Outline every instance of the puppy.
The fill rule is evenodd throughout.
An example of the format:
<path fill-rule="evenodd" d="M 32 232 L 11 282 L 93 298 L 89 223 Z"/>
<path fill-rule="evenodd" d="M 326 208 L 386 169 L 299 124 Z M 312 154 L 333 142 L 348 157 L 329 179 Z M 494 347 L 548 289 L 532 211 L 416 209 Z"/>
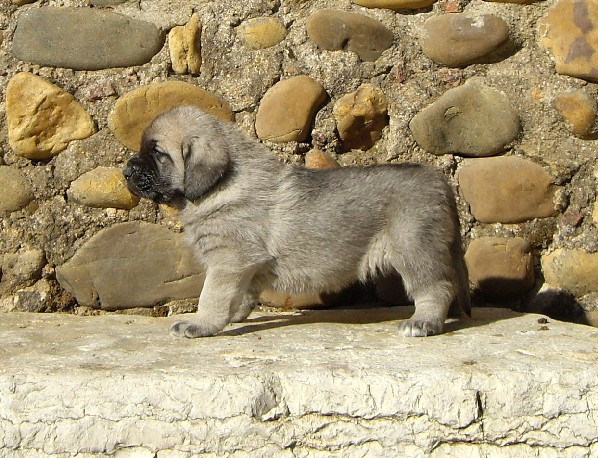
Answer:
<path fill-rule="evenodd" d="M 284 164 L 263 145 L 243 135 L 233 124 L 221 121 L 192 106 L 181 106 L 158 116 L 143 133 L 141 151 L 130 159 L 124 171 L 129 188 L 135 194 L 155 201 L 179 205 L 187 241 L 205 268 L 206 276 L 194 320 L 175 322 L 171 328 L 171 334 L 191 338 L 216 335 L 229 323 L 244 320 L 252 310 L 259 294 L 265 288 L 294 293 L 337 291 L 357 280 L 362 281 L 393 274 L 401 275 L 406 291 L 415 302 L 415 313 L 398 328 L 404 336 L 427 336 L 441 333 L 450 308 L 470 313 L 469 283 L 461 245 L 459 225 L 453 193 L 442 176 L 430 168 L 418 164 L 382 165 L 361 168 L 349 167 L 331 170 L 315 170 Z"/>

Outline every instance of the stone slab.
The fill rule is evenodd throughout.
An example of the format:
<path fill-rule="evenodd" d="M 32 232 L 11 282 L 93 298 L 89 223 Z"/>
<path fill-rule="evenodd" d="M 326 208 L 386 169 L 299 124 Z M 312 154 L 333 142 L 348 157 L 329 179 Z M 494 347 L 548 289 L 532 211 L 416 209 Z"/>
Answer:
<path fill-rule="evenodd" d="M 166 332 L 174 319 L 116 315 L 93 317 L 53 314 L 0 314 L 0 457 L 78 456 L 177 457 L 203 456 L 256 457 L 456 456 L 531 457 L 586 457 L 598 455 L 598 329 L 558 321 L 538 322 L 542 316 L 485 308 L 474 308 L 472 321 L 447 323 L 446 334 L 423 339 L 399 337 L 396 324 L 412 312 L 410 307 L 355 310 L 310 311 L 299 314 L 264 312 L 252 315 L 247 323 L 232 325 L 217 337 L 193 340 L 177 340 Z"/>

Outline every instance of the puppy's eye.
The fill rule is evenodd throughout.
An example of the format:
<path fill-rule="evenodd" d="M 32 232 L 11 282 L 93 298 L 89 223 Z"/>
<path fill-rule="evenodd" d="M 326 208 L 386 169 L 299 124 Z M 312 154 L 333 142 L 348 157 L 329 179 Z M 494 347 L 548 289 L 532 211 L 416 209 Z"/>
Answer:
<path fill-rule="evenodd" d="M 155 158 L 158 162 L 163 163 L 171 161 L 170 157 L 163 149 L 156 145 L 156 146 L 153 147 L 152 151 Z"/>

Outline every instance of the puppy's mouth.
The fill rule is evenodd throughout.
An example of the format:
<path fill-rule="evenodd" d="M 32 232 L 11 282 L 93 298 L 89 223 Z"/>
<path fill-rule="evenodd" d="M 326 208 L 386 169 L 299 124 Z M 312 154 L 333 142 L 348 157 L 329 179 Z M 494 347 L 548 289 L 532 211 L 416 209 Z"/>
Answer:
<path fill-rule="evenodd" d="M 159 203 L 170 203 L 179 199 L 183 194 L 179 191 L 171 188 L 165 184 L 161 183 L 159 179 L 153 171 L 131 159 L 123 171 L 124 176 L 126 180 L 128 189 L 134 194 L 140 197 L 149 199 Z"/>

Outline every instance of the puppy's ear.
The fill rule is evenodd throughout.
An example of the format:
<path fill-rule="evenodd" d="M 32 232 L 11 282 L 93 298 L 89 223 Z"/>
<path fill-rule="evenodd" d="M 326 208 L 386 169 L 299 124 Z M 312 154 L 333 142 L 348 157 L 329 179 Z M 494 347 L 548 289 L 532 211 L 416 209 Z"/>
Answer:
<path fill-rule="evenodd" d="M 216 138 L 196 137 L 187 137 L 183 142 L 182 148 L 184 163 L 184 194 L 187 199 L 193 201 L 198 199 L 213 188 L 224 175 L 228 172 L 230 165 L 230 160 L 226 145 L 221 140 Z"/>

